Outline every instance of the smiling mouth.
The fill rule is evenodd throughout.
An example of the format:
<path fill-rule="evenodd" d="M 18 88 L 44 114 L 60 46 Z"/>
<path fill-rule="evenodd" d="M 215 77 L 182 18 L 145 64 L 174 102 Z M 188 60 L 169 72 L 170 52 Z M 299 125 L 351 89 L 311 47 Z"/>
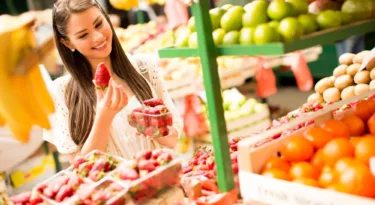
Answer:
<path fill-rule="evenodd" d="M 106 41 L 102 41 L 104 42 L 102 43 L 97 46 L 92 48 L 93 50 L 97 50 L 100 51 L 106 48 L 107 44 L 107 40 L 104 40 Z"/>

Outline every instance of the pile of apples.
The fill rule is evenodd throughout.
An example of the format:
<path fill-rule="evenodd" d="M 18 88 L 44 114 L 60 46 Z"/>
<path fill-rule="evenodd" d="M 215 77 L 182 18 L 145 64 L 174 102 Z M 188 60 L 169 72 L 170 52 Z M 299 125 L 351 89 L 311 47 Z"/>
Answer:
<path fill-rule="evenodd" d="M 375 187 L 375 177 L 369 167 L 370 159 L 375 156 L 375 101 L 369 100 L 362 100 L 356 104 L 355 108 L 352 115 L 348 115 L 340 120 L 331 119 L 326 121 L 320 126 L 315 126 L 306 130 L 304 133 L 292 136 L 281 149 L 278 157 L 274 157 L 268 160 L 264 166 L 262 173 L 265 176 L 294 182 L 316 187 L 329 189 L 340 192 L 361 196 L 375 198 L 375 189 L 369 187 Z"/>
<path fill-rule="evenodd" d="M 98 152 L 93 152 L 91 155 L 86 158 L 81 156 L 77 156 L 74 160 L 73 163 L 72 172 L 82 177 L 87 178 L 95 182 L 98 181 L 103 178 L 106 174 L 115 169 L 116 169 L 120 162 L 121 161 L 117 159 L 112 156 L 108 156 L 102 153 Z"/>

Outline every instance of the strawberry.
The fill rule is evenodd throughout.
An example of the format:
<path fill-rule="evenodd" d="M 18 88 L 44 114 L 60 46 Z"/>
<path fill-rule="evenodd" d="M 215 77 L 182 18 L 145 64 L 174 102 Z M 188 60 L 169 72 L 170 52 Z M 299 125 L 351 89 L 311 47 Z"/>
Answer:
<path fill-rule="evenodd" d="M 232 165 L 232 169 L 234 173 L 234 174 L 238 174 L 239 170 L 238 165 L 237 163 L 233 164 Z"/>
<path fill-rule="evenodd" d="M 164 101 L 162 99 L 158 99 L 154 98 L 153 99 L 149 99 L 144 101 L 144 103 L 143 101 L 144 105 L 151 107 L 154 107 L 160 105 L 164 105 Z"/>
<path fill-rule="evenodd" d="M 144 113 L 150 115 L 156 115 L 160 114 L 160 111 L 158 109 L 151 107 L 146 108 L 144 109 Z"/>
<path fill-rule="evenodd" d="M 143 134 L 145 133 L 146 127 L 146 126 L 138 124 L 137 123 L 136 128 L 138 132 L 138 133 Z"/>
<path fill-rule="evenodd" d="M 126 167 L 125 167 L 120 170 L 120 176 L 119 174 L 120 179 L 125 180 L 135 180 L 139 178 L 139 174 L 138 173 L 135 169 Z"/>
<path fill-rule="evenodd" d="M 101 64 L 98 64 L 95 74 L 95 80 L 96 88 L 101 90 L 105 90 L 108 87 L 111 76 L 109 72 L 107 67 L 106 67 L 104 63 L 99 63 Z"/>
<path fill-rule="evenodd" d="M 156 128 L 152 127 L 147 127 L 144 133 L 145 136 L 149 136 L 150 137 L 154 136 L 154 129 Z"/>
<path fill-rule="evenodd" d="M 159 105 L 155 106 L 155 109 L 160 110 L 158 111 L 162 114 L 170 112 L 169 111 L 169 109 L 164 105 Z"/>
<path fill-rule="evenodd" d="M 43 191 L 47 186 L 48 185 L 44 183 L 40 183 L 42 184 L 37 185 L 35 189 L 36 191 L 42 193 Z"/>
<path fill-rule="evenodd" d="M 26 192 L 10 197 L 9 200 L 10 201 L 16 204 L 25 204 L 29 202 L 31 196 L 31 192 Z"/>
<path fill-rule="evenodd" d="M 130 126 L 132 127 L 136 127 L 136 122 L 132 117 L 131 115 L 128 115 L 128 121 Z"/>
<path fill-rule="evenodd" d="M 169 115 L 166 115 L 164 121 L 165 119 L 165 124 L 168 126 L 172 126 L 173 124 L 173 118 L 171 114 L 167 114 Z"/>
<path fill-rule="evenodd" d="M 43 199 L 41 197 L 39 192 L 32 192 L 31 195 L 30 199 L 30 203 L 31 205 L 35 205 L 43 202 Z"/>
<path fill-rule="evenodd" d="M 52 190 L 54 194 L 57 194 L 58 192 L 64 184 L 62 181 L 58 181 L 60 182 L 56 182 L 52 187 Z"/>
<path fill-rule="evenodd" d="M 111 186 L 110 184 L 109 189 L 115 192 L 119 192 L 123 190 L 124 189 L 120 184 L 113 182 L 115 183 L 111 183 Z M 136 172 L 135 169 L 134 171 Z"/>
<path fill-rule="evenodd" d="M 61 202 L 64 201 L 65 198 L 72 196 L 73 192 L 73 191 L 72 187 L 68 186 L 69 185 L 65 185 L 61 187 L 56 195 L 55 199 L 57 202 Z"/>
<path fill-rule="evenodd" d="M 164 137 L 169 135 L 169 129 L 166 127 L 159 127 L 158 130 L 158 132 L 156 136 L 160 136 L 158 137 L 163 136 Z"/>
<path fill-rule="evenodd" d="M 43 195 L 51 199 L 53 199 L 55 195 L 55 194 L 52 189 L 51 187 L 48 187 L 43 190 Z"/>
<path fill-rule="evenodd" d="M 163 124 L 165 124 L 163 119 L 161 118 L 151 118 L 150 123 L 151 126 L 156 127 L 161 127 L 165 125 Z"/>
<path fill-rule="evenodd" d="M 68 183 L 66 184 L 74 188 L 75 189 L 77 189 L 81 183 L 83 183 L 82 177 L 81 179 L 80 177 L 76 175 L 72 175 L 70 178 Z"/>
<path fill-rule="evenodd" d="M 138 161 L 139 160 L 142 159 L 146 159 L 147 160 L 151 159 L 152 155 L 152 151 L 148 150 L 148 151 L 143 152 L 138 155 L 140 156 L 137 156 Z"/>
<path fill-rule="evenodd" d="M 138 166 L 139 170 L 147 170 L 149 172 L 153 171 L 153 169 L 154 171 L 156 167 L 154 166 L 156 165 L 152 164 L 154 163 L 146 160 L 142 160 L 138 162 Z"/>
<path fill-rule="evenodd" d="M 170 162 L 170 160 L 171 162 L 173 158 L 171 154 L 170 153 L 166 153 L 166 152 L 162 154 L 157 158 L 157 162 L 158 161 L 160 165 L 164 165 Z"/>
<path fill-rule="evenodd" d="M 99 158 L 95 163 L 92 168 L 91 171 L 100 171 L 104 170 L 106 163 L 105 159 L 101 158 Z"/>
<path fill-rule="evenodd" d="M 96 182 L 97 181 L 98 181 L 103 178 L 105 174 L 104 173 L 104 172 L 97 170 L 92 170 L 89 172 L 89 176 L 88 176 L 91 180 Z"/>
<path fill-rule="evenodd" d="M 79 166 L 81 164 L 87 161 L 86 160 L 86 159 L 81 156 L 77 156 L 74 158 L 73 165 L 75 169 L 76 167 L 76 170 Z"/>
<path fill-rule="evenodd" d="M 155 150 L 153 150 L 152 153 L 152 159 L 157 159 L 163 152 L 164 154 L 163 150 L 157 149 Z"/>

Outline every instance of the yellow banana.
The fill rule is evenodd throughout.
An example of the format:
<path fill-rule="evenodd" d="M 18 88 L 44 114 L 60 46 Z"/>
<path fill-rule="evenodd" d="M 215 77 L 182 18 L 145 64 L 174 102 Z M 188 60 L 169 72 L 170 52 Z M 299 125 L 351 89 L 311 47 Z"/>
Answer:
<path fill-rule="evenodd" d="M 29 80 L 27 76 L 12 76 L 12 81 L 13 89 L 15 90 L 15 94 L 17 98 L 21 101 L 28 112 L 32 118 L 34 123 L 39 126 L 46 129 L 50 129 L 50 124 L 48 119 L 48 115 L 46 111 L 40 103 L 37 97 L 36 96 L 30 81 Z"/>
<path fill-rule="evenodd" d="M 7 121 L 7 126 L 11 132 L 12 132 L 15 139 L 23 143 L 27 143 L 29 140 L 31 129 L 31 127 L 25 126 L 21 126 L 16 122 L 11 121 Z"/>
<path fill-rule="evenodd" d="M 0 127 L 3 127 L 5 124 L 5 119 L 1 114 L 0 112 Z"/>
<path fill-rule="evenodd" d="M 45 109 L 48 114 L 51 114 L 55 112 L 55 107 L 52 99 L 45 84 L 40 70 L 38 66 L 36 66 L 31 69 L 27 75 L 28 78 L 31 86 L 40 105 L 45 108 Z"/>

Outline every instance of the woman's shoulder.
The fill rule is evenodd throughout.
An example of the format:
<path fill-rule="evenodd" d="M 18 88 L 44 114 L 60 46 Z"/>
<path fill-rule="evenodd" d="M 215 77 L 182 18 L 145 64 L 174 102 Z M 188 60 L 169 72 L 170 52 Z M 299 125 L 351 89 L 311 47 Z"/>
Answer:
<path fill-rule="evenodd" d="M 54 89 L 58 92 L 60 91 L 61 93 L 65 93 L 66 88 L 68 83 L 71 78 L 72 77 L 68 74 L 64 75 L 54 80 L 52 84 Z"/>

